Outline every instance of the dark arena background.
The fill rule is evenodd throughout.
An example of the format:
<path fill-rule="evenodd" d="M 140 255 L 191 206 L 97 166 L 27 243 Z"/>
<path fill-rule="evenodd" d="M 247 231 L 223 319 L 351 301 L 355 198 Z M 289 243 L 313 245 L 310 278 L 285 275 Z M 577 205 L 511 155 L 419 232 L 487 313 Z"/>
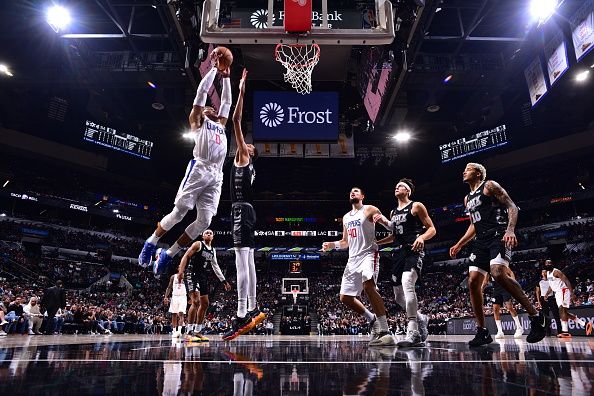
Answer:
<path fill-rule="evenodd" d="M 435 394 L 439 395 L 594 394 L 594 50 L 594 0 L 119 0 L 3 0 L 0 11 L 0 393 L 36 395 L 137 394 L 182 395 L 272 395 Z M 234 56 L 230 71 L 232 104 L 225 129 L 228 146 L 217 213 L 209 221 L 218 264 L 228 284 L 221 282 L 209 265 L 187 269 L 184 280 L 198 273 L 209 286 L 203 321 L 174 323 L 166 290 L 188 247 L 175 241 L 205 211 L 194 207 L 160 239 L 145 243 L 163 217 L 171 212 L 178 189 L 209 168 L 192 149 L 207 128 L 194 129 L 188 121 L 196 95 L 210 77 L 206 104 L 218 111 L 225 102 L 225 69 L 211 71 L 213 49 L 225 45 Z M 375 205 L 387 218 L 398 203 L 396 184 L 403 178 L 413 179 L 411 200 L 423 203 L 437 233 L 424 244 L 425 258 L 403 243 L 371 244 L 377 281 L 359 297 L 371 316 L 352 311 L 340 291 L 350 249 L 332 243 L 343 239 L 343 217 L 356 215 L 351 188 L 363 189 L 365 205 Z M 251 202 L 257 218 L 253 231 L 257 305 L 245 318 L 249 332 L 227 341 L 237 328 L 238 293 L 245 275 L 236 264 L 237 207 L 231 200 L 236 133 L 258 149 Z M 486 212 L 503 200 L 495 220 L 502 228 L 486 258 L 474 254 L 482 244 L 480 234 L 452 257 L 450 251 L 470 227 L 480 227 L 480 212 L 464 205 L 469 174 L 480 175 L 469 163 L 480 163 L 505 192 L 483 197 Z M 407 343 L 423 326 L 421 316 L 405 314 L 415 301 L 399 302 L 393 286 L 395 264 L 404 253 L 422 256 L 410 272 L 420 275 L 406 296 L 415 295 L 429 335 L 424 342 Z M 244 67 L 248 71 L 240 130 L 232 122 Z M 494 271 L 497 252 L 515 275 L 516 282 Z M 499 282 L 524 300 L 497 301 Z M 471 270 L 481 260 L 498 279 L 479 284 L 484 272 Z M 304 59 L 276 59 L 285 51 L 311 50 Z M 377 241 L 402 231 L 375 224 Z M 386 317 L 371 307 L 375 289 L 384 300 Z M 544 322 L 542 341 L 528 342 L 539 322 Z M 510 261 L 502 237 L 517 237 Z M 151 248 L 148 267 L 138 264 L 147 247 Z M 472 347 L 474 334 L 492 338 Z M 350 223 L 344 242 L 357 240 Z M 481 309 L 485 316 L 484 331 L 475 318 Z M 385 321 L 389 332 L 375 334 Z M 546 270 L 548 259 L 556 270 Z"/>

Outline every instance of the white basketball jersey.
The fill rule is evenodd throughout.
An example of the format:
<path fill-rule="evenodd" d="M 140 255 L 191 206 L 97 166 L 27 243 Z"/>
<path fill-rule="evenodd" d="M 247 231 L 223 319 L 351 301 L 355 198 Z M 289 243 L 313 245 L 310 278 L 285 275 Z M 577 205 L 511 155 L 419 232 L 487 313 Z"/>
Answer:
<path fill-rule="evenodd" d="M 550 285 L 548 280 L 543 280 L 545 279 L 541 280 L 540 280 L 539 284 L 540 292 L 541 296 L 545 296 L 549 289 L 550 289 Z"/>
<path fill-rule="evenodd" d="M 379 249 L 378 248 L 375 238 L 375 224 L 365 217 L 365 206 L 363 206 L 358 210 L 347 213 L 343 218 L 343 224 L 346 229 L 349 248 L 349 257 L 354 257 L 363 254 L 375 252 Z"/>
<path fill-rule="evenodd" d="M 223 164 L 226 158 L 227 152 L 227 139 L 225 131 L 225 127 L 221 124 L 204 117 L 204 121 L 202 125 L 198 130 L 194 137 L 195 145 L 193 152 L 194 158 L 204 160 L 216 164 L 218 169 L 222 170 Z"/>
<path fill-rule="evenodd" d="M 547 271 L 547 281 L 548 281 L 551 288 L 555 293 L 560 292 L 561 292 L 562 288 L 566 288 L 567 287 L 563 281 L 559 278 L 555 277 L 553 274 L 557 269 L 555 268 L 551 271 Z"/>
<path fill-rule="evenodd" d="M 173 286 L 172 295 L 175 297 L 186 297 L 187 295 L 186 289 L 185 282 L 179 282 L 176 274 L 173 282 Z"/>

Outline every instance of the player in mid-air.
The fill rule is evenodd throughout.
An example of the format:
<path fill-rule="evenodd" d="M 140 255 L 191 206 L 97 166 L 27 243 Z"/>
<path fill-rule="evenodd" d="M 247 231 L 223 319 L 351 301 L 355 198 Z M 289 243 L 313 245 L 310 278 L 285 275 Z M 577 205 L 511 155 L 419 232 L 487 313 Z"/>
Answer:
<path fill-rule="evenodd" d="M 553 293 L 559 310 L 561 326 L 561 331 L 558 330 L 558 338 L 572 338 L 571 334 L 569 333 L 568 320 L 571 319 L 583 326 L 587 324 L 584 320 L 568 312 L 571 302 L 575 297 L 571 283 L 565 274 L 560 270 L 554 267 L 552 260 L 547 259 L 544 264 L 543 276 L 545 276 L 550 286 L 545 299 Z"/>
<path fill-rule="evenodd" d="M 450 248 L 450 257 L 455 258 L 461 248 L 474 238 L 474 245 L 470 260 L 468 283 L 471 303 L 477 323 L 477 332 L 475 338 L 469 342 L 469 346 L 479 346 L 493 342 L 491 335 L 485 325 L 485 320 L 483 308 L 483 293 L 482 286 L 485 278 L 490 273 L 498 284 L 515 298 L 524 308 L 530 316 L 531 326 L 530 332 L 526 339 L 530 343 L 538 342 L 544 338 L 548 320 L 535 309 L 520 286 L 508 273 L 506 269 L 511 261 L 511 251 L 517 244 L 515 230 L 518 214 L 518 208 L 511 199 L 506 191 L 496 182 L 492 180 L 486 180 L 486 169 L 483 165 L 475 163 L 468 163 L 463 173 L 463 181 L 469 185 L 470 193 L 464 198 L 464 204 L 469 214 L 471 222 L 465 234 L 455 245 Z"/>
<path fill-rule="evenodd" d="M 340 301 L 357 313 L 365 317 L 371 325 L 372 331 L 372 337 L 368 346 L 394 346 L 394 340 L 389 330 L 384 302 L 377 288 L 377 278 L 379 271 L 379 252 L 375 237 L 375 224 L 373 220 L 374 216 L 381 213 L 377 207 L 363 204 L 364 194 L 361 188 L 353 187 L 349 194 L 349 200 L 352 206 L 352 210 L 343 216 L 343 236 L 341 240 L 332 242 L 324 242 L 321 248 L 325 251 L 348 248 L 349 256 L 342 279 L 340 291 Z M 361 295 L 362 290 L 366 294 L 373 309 L 373 313 L 368 310 L 357 297 Z"/>
<path fill-rule="evenodd" d="M 229 64 L 223 62 L 222 50 L 218 48 L 211 53 L 211 59 L 214 67 L 205 75 L 198 87 L 197 92 L 189 118 L 190 128 L 194 135 L 195 145 L 193 151 L 193 158 L 189 163 L 176 195 L 173 211 L 162 218 L 153 234 L 146 240 L 138 259 L 140 265 L 146 267 L 150 264 L 157 247 L 157 242 L 174 226 L 181 221 L 189 210 L 196 207 L 197 213 L 196 220 L 190 224 L 179 238 L 169 249 L 163 250 L 154 264 L 153 270 L 157 276 L 166 271 L 175 255 L 184 247 L 188 245 L 206 229 L 210 224 L 212 217 L 216 214 L 220 197 L 223 178 L 223 165 L 227 152 L 227 140 L 225 129 L 232 101 Z M 218 72 L 222 77 L 222 86 L 221 103 L 218 115 L 215 109 L 206 105 L 207 95 Z"/>
<path fill-rule="evenodd" d="M 426 241 L 436 236 L 436 230 L 425 206 L 420 202 L 410 200 L 415 187 L 411 179 L 403 178 L 395 185 L 395 196 L 398 202 L 397 207 L 391 211 L 390 220 L 379 214 L 374 215 L 374 221 L 378 222 L 392 232 L 390 236 L 378 241 L 379 245 L 393 242 L 399 249 L 395 252 L 391 278 L 396 301 L 406 312 L 408 320 L 407 333 L 405 339 L 397 343 L 400 347 L 416 347 L 423 346 L 428 334 L 428 318 L 418 311 L 418 302 L 415 288 L 418 280 L 421 275 L 425 253 L 424 247 Z"/>
<path fill-rule="evenodd" d="M 256 215 L 253 205 L 253 184 L 255 177 L 254 162 L 258 156 L 258 150 L 251 144 L 247 144 L 244 138 L 241 124 L 247 74 L 247 70 L 244 69 L 239 86 L 239 95 L 233 117 L 234 134 L 237 148 L 230 173 L 230 188 L 232 207 L 233 230 L 232 230 L 237 278 L 237 293 L 238 297 L 236 317 L 233 319 L 231 328 L 222 336 L 224 340 L 229 341 L 249 331 L 263 321 L 266 315 L 258 309 L 256 299 L 256 288 L 257 282 L 254 255 L 255 242 L 254 237 L 254 232 L 256 221 Z"/>
<path fill-rule="evenodd" d="M 189 276 L 185 277 L 188 291 L 190 291 L 191 305 L 188 315 L 188 336 L 192 337 L 192 341 L 200 342 L 209 340 L 202 335 L 202 328 L 209 303 L 209 295 L 212 290 L 209 279 L 209 268 L 210 266 L 215 275 L 223 285 L 226 291 L 231 290 L 231 286 L 222 272 L 218 263 L 215 249 L 212 245 L 214 234 L 212 230 L 208 229 L 202 233 L 202 241 L 195 241 L 183 256 L 176 276 L 178 281 L 182 283 L 186 269 L 189 269 Z"/>

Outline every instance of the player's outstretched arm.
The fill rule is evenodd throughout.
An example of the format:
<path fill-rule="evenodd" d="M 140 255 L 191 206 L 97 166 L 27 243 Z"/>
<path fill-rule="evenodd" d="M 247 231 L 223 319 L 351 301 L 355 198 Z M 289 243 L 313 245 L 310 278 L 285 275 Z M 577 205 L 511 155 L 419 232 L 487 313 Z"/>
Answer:
<path fill-rule="evenodd" d="M 218 115 L 218 121 L 224 126 L 226 125 L 229 115 L 230 110 L 232 103 L 232 95 L 230 79 L 230 68 L 228 68 L 224 71 L 221 71 L 222 81 L 221 103 L 220 105 Z"/>
<path fill-rule="evenodd" d="M 178 273 L 178 280 L 181 281 L 189 260 L 193 255 L 201 249 L 201 242 L 196 240 L 186 252 L 182 258 L 179 266 Z"/>
<path fill-rule="evenodd" d="M 505 189 L 503 189 L 496 181 L 489 180 L 485 185 L 485 194 L 493 197 L 507 208 L 508 216 L 508 225 L 503 240 L 505 242 L 506 246 L 512 248 L 517 246 L 517 239 L 515 235 L 515 228 L 518 216 L 518 208 L 509 196 Z"/>
<path fill-rule="evenodd" d="M 243 105 L 243 101 L 245 94 L 245 86 L 248 72 L 244 68 L 239 85 L 239 94 L 233 116 L 233 123 L 235 139 L 237 147 L 236 160 L 240 166 L 245 166 L 249 161 L 249 151 L 243 135 L 242 126 L 241 128 Z"/>
<path fill-rule="evenodd" d="M 425 227 L 426 231 L 422 235 L 418 236 L 412 246 L 412 250 L 419 251 L 424 249 L 424 242 L 432 238 L 436 235 L 436 229 L 430 217 L 426 208 L 423 204 L 419 202 L 415 202 L 412 209 L 413 213 L 417 215 L 419 219 Z"/>
<path fill-rule="evenodd" d="M 195 132 L 202 124 L 202 113 L 207 101 L 207 96 L 212 86 L 218 70 L 215 66 L 208 72 L 207 72 L 200 82 L 198 86 L 192 109 L 189 116 L 189 120 L 191 131 Z"/>
<path fill-rule="evenodd" d="M 347 234 L 346 226 L 343 225 L 343 235 L 341 240 L 332 242 L 323 242 L 322 246 L 322 250 L 325 251 L 329 251 L 333 249 L 343 249 L 348 247 Z"/>

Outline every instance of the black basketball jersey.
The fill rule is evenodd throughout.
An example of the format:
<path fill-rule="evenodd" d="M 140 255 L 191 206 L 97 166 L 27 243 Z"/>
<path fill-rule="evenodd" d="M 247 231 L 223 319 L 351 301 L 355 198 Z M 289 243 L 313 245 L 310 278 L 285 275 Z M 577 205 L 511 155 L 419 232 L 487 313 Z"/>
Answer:
<path fill-rule="evenodd" d="M 252 162 L 245 166 L 241 167 L 237 167 L 234 160 L 231 170 L 230 184 L 231 198 L 232 203 L 237 202 L 246 202 L 251 204 L 253 199 L 253 190 L 252 185 L 255 178 L 255 171 Z"/>
<path fill-rule="evenodd" d="M 423 233 L 424 226 L 418 217 L 412 214 L 412 209 L 414 202 L 411 202 L 401 209 L 396 208 L 391 211 L 391 220 L 393 223 L 393 228 L 394 242 L 396 245 L 411 244 L 415 241 L 417 237 Z"/>
<path fill-rule="evenodd" d="M 203 270 L 211 266 L 212 261 L 214 261 L 214 256 L 215 252 L 213 247 L 209 248 L 202 241 L 200 250 L 194 254 L 191 258 L 191 272 L 198 272 Z"/>
<path fill-rule="evenodd" d="M 470 192 L 466 197 L 466 208 L 469 214 L 472 224 L 474 224 L 477 237 L 490 237 L 503 233 L 507 225 L 507 211 L 494 197 L 485 195 L 483 191 L 486 182 L 482 182 L 475 192 Z"/>

